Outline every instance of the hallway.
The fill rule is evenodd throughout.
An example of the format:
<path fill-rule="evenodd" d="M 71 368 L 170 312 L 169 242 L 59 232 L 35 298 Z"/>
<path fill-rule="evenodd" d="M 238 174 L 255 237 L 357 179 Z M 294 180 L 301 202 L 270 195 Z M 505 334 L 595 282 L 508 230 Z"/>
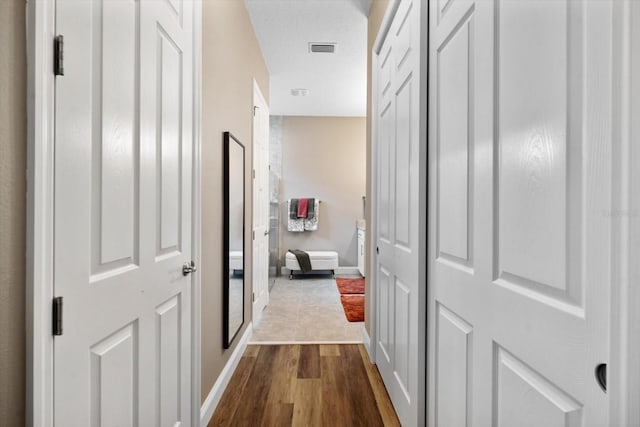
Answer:
<path fill-rule="evenodd" d="M 325 426 L 396 426 L 400 425 L 376 367 L 370 363 L 363 345 L 249 345 L 246 350 L 221 400 L 209 426 Z"/>
<path fill-rule="evenodd" d="M 172 426 L 379 426 L 640 427 L 640 285 L 640 153 L 640 0 L 166 0 L 0 0 L 0 37 L 4 61 L 0 77 L 0 327 L 0 426 Z M 333 280 L 285 277 L 305 268 L 367 278 L 363 287 L 348 293 Z M 289 248 L 309 253 L 307 258 L 286 260 Z M 318 252 L 330 252 L 322 269 Z"/>

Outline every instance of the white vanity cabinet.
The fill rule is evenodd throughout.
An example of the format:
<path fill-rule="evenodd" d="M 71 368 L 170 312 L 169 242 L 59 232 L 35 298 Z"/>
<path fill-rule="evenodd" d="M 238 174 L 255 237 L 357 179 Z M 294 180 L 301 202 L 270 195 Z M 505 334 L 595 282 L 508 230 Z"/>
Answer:
<path fill-rule="evenodd" d="M 365 240 L 365 230 L 361 228 L 357 228 L 358 250 L 358 258 L 357 256 L 358 264 L 358 269 L 360 273 L 364 278 L 365 275 L 365 253 L 366 249 Z"/>

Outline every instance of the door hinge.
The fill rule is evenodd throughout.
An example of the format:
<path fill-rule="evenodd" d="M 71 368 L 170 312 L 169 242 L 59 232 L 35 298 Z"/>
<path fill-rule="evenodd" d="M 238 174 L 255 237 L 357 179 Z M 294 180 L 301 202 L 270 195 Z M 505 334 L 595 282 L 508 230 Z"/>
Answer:
<path fill-rule="evenodd" d="M 254 180 L 256 176 L 255 172 L 255 169 L 253 169 L 252 172 L 252 177 Z"/>
<path fill-rule="evenodd" d="M 256 230 L 252 231 L 252 240 L 255 240 L 255 231 Z"/>
<path fill-rule="evenodd" d="M 64 37 L 61 35 L 59 35 L 54 38 L 54 76 L 64 76 Z"/>
<path fill-rule="evenodd" d="M 62 317 L 63 315 L 63 297 L 53 297 L 52 312 L 52 335 L 57 336 L 61 336 L 63 332 L 63 321 Z"/>
<path fill-rule="evenodd" d="M 252 295 L 252 302 L 255 302 L 255 292 L 253 292 Z"/>
<path fill-rule="evenodd" d="M 254 106 L 253 109 L 253 113 L 254 117 L 256 115 L 256 111 L 259 107 L 258 106 Z"/>

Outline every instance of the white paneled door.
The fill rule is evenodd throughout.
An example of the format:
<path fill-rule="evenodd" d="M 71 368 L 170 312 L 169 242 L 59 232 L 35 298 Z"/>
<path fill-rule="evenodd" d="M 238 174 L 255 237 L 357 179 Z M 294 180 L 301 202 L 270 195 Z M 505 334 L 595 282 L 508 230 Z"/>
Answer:
<path fill-rule="evenodd" d="M 377 100 L 376 117 L 377 176 L 375 214 L 377 218 L 375 231 L 377 251 L 374 276 L 376 281 L 376 332 L 375 352 L 376 362 L 402 425 L 417 426 L 424 417 L 419 413 L 424 407 L 420 400 L 424 395 L 420 390 L 424 388 L 419 359 L 420 334 L 424 334 L 419 325 L 420 298 L 425 298 L 425 288 L 420 289 L 419 271 L 420 267 L 420 217 L 425 215 L 420 210 L 420 154 L 419 125 L 420 95 L 419 56 L 420 2 L 404 0 L 400 3 L 388 33 L 376 59 L 377 84 L 374 88 Z"/>
<path fill-rule="evenodd" d="M 611 285 L 611 200 L 612 22 L 613 2 L 586 0 L 439 0 L 430 2 L 429 139 L 430 150 L 429 269 L 429 426 L 436 427 L 488 426 L 513 427 L 600 427 L 608 425 L 609 401 L 594 372 L 609 359 L 609 289 Z"/>
<path fill-rule="evenodd" d="M 253 99 L 254 103 L 253 132 L 253 271 L 253 325 L 259 324 L 264 309 L 269 301 L 269 291 L 268 287 L 269 275 L 269 231 L 270 227 L 269 210 L 269 108 L 255 80 Z"/>
<path fill-rule="evenodd" d="M 56 1 L 56 32 L 64 36 L 64 76 L 57 76 L 55 110 L 55 271 L 54 294 L 63 298 L 63 334 L 54 338 L 54 417 L 56 426 L 191 426 L 191 276 L 183 276 L 183 263 L 191 261 L 192 145 L 192 2 L 181 0 L 153 1 L 145 0 Z"/>

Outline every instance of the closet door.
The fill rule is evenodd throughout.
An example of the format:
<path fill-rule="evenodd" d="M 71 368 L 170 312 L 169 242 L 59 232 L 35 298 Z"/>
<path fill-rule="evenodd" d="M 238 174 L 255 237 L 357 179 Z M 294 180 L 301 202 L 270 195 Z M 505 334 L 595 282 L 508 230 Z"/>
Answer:
<path fill-rule="evenodd" d="M 430 2 L 429 143 L 430 147 L 429 362 L 429 426 L 608 426 L 608 397 L 596 378 L 597 367 L 609 359 L 609 291 L 611 284 L 611 100 L 612 2 L 584 0 L 440 0 Z"/>
<path fill-rule="evenodd" d="M 424 354 L 419 349 L 420 335 L 419 319 L 420 299 L 426 298 L 419 285 L 420 212 L 419 191 L 420 187 L 419 96 L 419 51 L 420 1 L 401 1 L 389 32 L 377 58 L 377 115 L 375 119 L 377 128 L 377 147 L 376 238 L 377 252 L 375 269 L 376 291 L 376 362 L 402 425 L 418 425 L 422 406 L 420 388 L 424 386 L 420 373 L 419 354 Z"/>

